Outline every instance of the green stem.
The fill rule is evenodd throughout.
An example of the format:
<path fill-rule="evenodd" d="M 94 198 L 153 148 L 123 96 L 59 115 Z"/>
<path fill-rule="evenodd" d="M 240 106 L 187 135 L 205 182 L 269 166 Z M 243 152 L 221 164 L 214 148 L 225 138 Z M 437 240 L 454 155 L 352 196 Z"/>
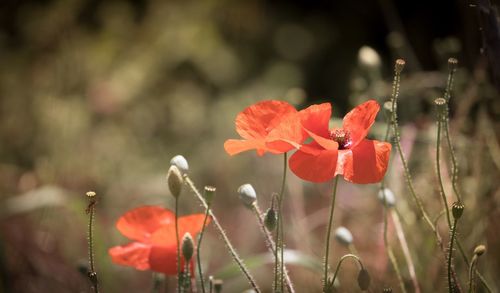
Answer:
<path fill-rule="evenodd" d="M 357 256 L 353 254 L 345 254 L 347 255 L 342 256 L 338 263 L 337 264 L 336 269 L 333 276 L 332 280 L 332 284 L 333 284 L 337 276 L 340 269 L 341 265 L 345 259 L 350 258 L 351 258 L 355 259 L 360 267 L 360 269 L 363 269 L 363 264 L 358 256 Z"/>
<path fill-rule="evenodd" d="M 177 271 L 177 291 L 181 293 L 181 286 L 182 288 L 181 279 L 181 270 L 180 249 L 179 233 L 178 224 L 178 200 L 176 196 L 175 201 L 175 224 L 176 244 L 176 249 L 177 255 L 176 253 Z"/>
<path fill-rule="evenodd" d="M 201 251 L 201 244 L 203 237 L 210 210 L 210 206 L 209 205 L 205 211 L 205 216 L 203 222 L 202 230 L 200 232 L 197 247 L 196 258 L 197 256 L 197 265 L 199 274 L 201 289 L 202 287 L 202 292 L 205 293 L 205 290 L 204 279 L 201 264 L 200 249 Z"/>
<path fill-rule="evenodd" d="M 328 281 L 328 266 L 329 260 L 330 244 L 330 240 L 331 232 L 333 225 L 333 220 L 335 203 L 338 181 L 338 176 L 336 176 L 334 180 L 334 183 L 332 195 L 332 200 L 331 205 L 328 225 L 325 243 L 326 246 L 325 250 L 324 265 L 323 270 L 324 268 L 323 283 L 323 291 L 325 291 L 327 287 Z"/>
<path fill-rule="evenodd" d="M 451 222 L 450 213 L 442 180 L 440 164 L 440 158 L 441 136 L 441 125 L 443 117 L 442 117 L 441 113 L 438 113 L 437 129 L 436 150 L 436 169 L 438 180 L 440 190 L 439 190 L 446 212 L 445 212 L 447 220 L 448 226 L 449 227 L 451 227 Z"/>
<path fill-rule="evenodd" d="M 471 293 L 475 293 L 476 289 L 475 282 L 475 273 L 474 275 L 477 259 L 477 255 L 473 255 L 475 256 L 472 258 L 471 264 L 469 268 L 469 288 L 468 292 Z"/>
<path fill-rule="evenodd" d="M 256 293 L 260 293 L 261 291 L 258 286 L 253 277 L 250 273 L 237 253 L 219 222 L 211 210 L 210 209 L 209 214 L 211 216 L 212 222 L 222 238 L 231 256 L 247 279 L 249 283 L 253 289 Z M 192 181 L 186 173 L 184 176 L 186 185 L 193 191 L 193 192 L 198 200 L 203 206 L 206 210 L 209 208 L 205 200 Z"/>
<path fill-rule="evenodd" d="M 94 293 L 99 293 L 99 285 L 97 273 L 95 270 L 94 252 L 93 247 L 93 231 L 95 212 L 95 208 L 96 200 L 94 199 L 95 193 L 88 192 L 87 195 L 89 199 L 89 204 L 87 208 L 87 213 L 89 214 L 88 231 L 88 248 L 89 268 L 90 266 L 88 276 L 91 282 Z"/>
<path fill-rule="evenodd" d="M 278 205 L 277 222 L 275 250 L 274 252 L 275 258 L 274 279 L 275 289 L 280 288 L 281 292 L 283 292 L 284 286 L 283 278 L 284 276 L 284 240 L 282 211 L 283 207 L 283 200 L 286 180 L 287 168 L 287 153 L 284 153 L 283 172 L 282 180 L 280 190 L 278 197 Z"/>
<path fill-rule="evenodd" d="M 455 293 L 455 288 L 457 288 L 459 284 L 453 284 L 452 277 L 452 266 L 453 268 L 452 261 L 453 247 L 456 235 L 456 231 L 458 219 L 455 219 L 452 226 L 450 242 L 448 254 L 447 270 L 448 276 L 448 287 L 449 293 Z"/>

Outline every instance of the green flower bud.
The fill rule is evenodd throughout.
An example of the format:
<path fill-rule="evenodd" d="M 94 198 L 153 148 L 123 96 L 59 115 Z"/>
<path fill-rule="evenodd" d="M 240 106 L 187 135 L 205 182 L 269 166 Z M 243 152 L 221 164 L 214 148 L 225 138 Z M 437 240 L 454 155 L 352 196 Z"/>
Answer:
<path fill-rule="evenodd" d="M 192 237 L 190 233 L 186 233 L 183 238 L 181 247 L 182 253 L 186 261 L 189 262 L 191 259 L 193 255 L 194 251 L 194 243 Z"/>
<path fill-rule="evenodd" d="M 167 174 L 167 180 L 169 189 L 172 195 L 176 198 L 180 196 L 182 189 L 183 181 L 184 181 L 182 176 L 178 168 L 174 165 L 172 165 L 169 170 Z"/>
<path fill-rule="evenodd" d="M 455 220 L 457 220 L 462 216 L 463 212 L 463 211 L 465 207 L 461 202 L 454 202 L 452 206 L 452 213 Z"/>
<path fill-rule="evenodd" d="M 176 155 L 171 159 L 170 164 L 177 167 L 182 173 L 187 173 L 189 169 L 189 166 L 187 160 L 181 155 Z"/>
<path fill-rule="evenodd" d="M 387 207 L 392 207 L 395 205 L 395 201 L 396 201 L 394 193 L 389 189 L 388 188 L 384 188 L 378 192 L 378 198 L 380 202 L 384 205 L 387 205 Z"/>
<path fill-rule="evenodd" d="M 253 203 L 257 200 L 256 196 L 256 192 L 251 184 L 243 184 L 245 185 L 241 185 L 238 189 L 238 191 L 240 198 L 247 207 L 251 207 Z"/>
<path fill-rule="evenodd" d="M 335 239 L 341 244 L 346 246 L 350 245 L 353 241 L 353 237 L 351 233 L 347 228 L 343 227 L 340 227 L 335 230 Z"/>
<path fill-rule="evenodd" d="M 266 227 L 269 231 L 273 231 L 276 227 L 277 221 L 277 216 L 276 211 L 272 208 L 270 208 L 266 211 L 264 219 L 264 223 Z"/>
<path fill-rule="evenodd" d="M 359 272 L 357 280 L 358 282 L 358 284 L 361 290 L 368 290 L 370 283 L 370 277 L 368 272 L 366 269 L 362 268 Z"/>

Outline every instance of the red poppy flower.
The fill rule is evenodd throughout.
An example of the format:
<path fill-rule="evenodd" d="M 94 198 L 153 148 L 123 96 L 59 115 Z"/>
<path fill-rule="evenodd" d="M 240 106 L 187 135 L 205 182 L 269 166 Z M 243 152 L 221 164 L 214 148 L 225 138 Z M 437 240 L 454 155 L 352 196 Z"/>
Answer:
<path fill-rule="evenodd" d="M 391 144 L 365 138 L 375 119 L 380 107 L 376 101 L 370 100 L 356 107 L 343 118 L 342 128 L 329 129 L 328 125 L 331 114 L 331 107 L 329 103 L 314 105 L 302 111 L 302 124 L 305 130 L 313 140 L 310 144 L 304 145 L 290 158 L 290 169 L 299 177 L 307 181 L 318 182 L 328 181 L 338 175 L 343 175 L 344 179 L 350 182 L 363 184 L 379 182 L 383 177 L 387 169 L 391 148 Z"/>
<path fill-rule="evenodd" d="M 158 206 L 144 206 L 129 211 L 122 216 L 117 222 L 116 227 L 123 235 L 135 241 L 125 245 L 116 246 L 109 249 L 109 253 L 114 263 L 126 266 L 130 266 L 140 270 L 151 270 L 169 275 L 177 275 L 177 247 L 175 229 L 175 213 Z M 178 222 L 180 242 L 185 233 L 189 232 L 195 240 L 197 234 L 201 231 L 203 224 L 204 214 L 194 214 L 186 216 L 179 217 Z M 181 256 L 181 267 L 184 267 L 184 261 Z"/>
<path fill-rule="evenodd" d="M 225 142 L 224 147 L 228 154 L 234 155 L 244 151 L 255 149 L 258 155 L 262 156 L 266 152 L 277 154 L 284 153 L 294 148 L 298 148 L 307 136 L 300 123 L 297 110 L 291 105 L 286 102 L 273 100 L 268 100 L 260 102 L 248 107 L 238 114 L 235 121 L 236 126 L 236 130 L 243 140 L 230 139 Z"/>

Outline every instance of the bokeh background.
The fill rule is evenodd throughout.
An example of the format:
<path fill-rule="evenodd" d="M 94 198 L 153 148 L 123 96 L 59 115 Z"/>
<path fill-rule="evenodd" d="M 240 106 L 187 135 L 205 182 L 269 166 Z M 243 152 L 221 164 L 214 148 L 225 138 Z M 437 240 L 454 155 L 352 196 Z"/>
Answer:
<path fill-rule="evenodd" d="M 201 1 L 3 0 L 0 9 L 0 292 L 88 292 L 89 286 L 85 273 L 87 248 L 86 235 L 86 191 L 95 190 L 99 197 L 97 212 L 96 263 L 103 292 L 143 292 L 152 289 L 152 274 L 112 265 L 106 249 L 128 241 L 113 228 L 118 217 L 130 208 L 153 203 L 173 208 L 165 178 L 171 156 L 182 154 L 189 160 L 191 177 L 199 186 L 214 185 L 219 190 L 213 209 L 244 258 L 251 261 L 253 271 L 266 292 L 270 290 L 272 265 L 258 262 L 266 250 L 252 213 L 240 204 L 235 190 L 243 183 L 252 183 L 257 190 L 261 207 L 268 208 L 271 194 L 280 188 L 282 157 L 267 155 L 261 158 L 250 152 L 230 158 L 223 150 L 224 140 L 236 137 L 233 120 L 244 107 L 263 99 L 283 99 L 301 108 L 316 102 L 332 102 L 336 117 L 341 117 L 353 106 L 372 97 L 382 104 L 390 97 L 393 62 L 397 57 L 406 59 L 398 111 L 403 131 L 402 143 L 409 160 L 415 184 L 433 216 L 441 210 L 435 174 L 435 116 L 432 101 L 443 94 L 447 73 L 447 58 L 454 57 L 460 61 L 451 103 L 450 125 L 460 168 L 460 186 L 465 197 L 466 210 L 459 235 L 469 256 L 478 243 L 489 247 L 478 266 L 495 289 L 500 288 L 500 258 L 498 230 L 500 195 L 498 182 L 500 165 L 498 61 L 495 43 L 495 15 L 480 11 L 488 1 L 428 1 L 235 1 L 213 0 Z M 322 260 L 324 233 L 332 184 L 309 184 L 288 173 L 285 225 L 287 247 L 308 256 L 290 267 L 298 292 L 319 292 L 320 276 L 316 264 Z M 352 230 L 356 247 L 371 273 L 374 293 L 388 286 L 398 291 L 397 280 L 385 253 L 382 237 L 383 209 L 376 197 L 378 185 L 362 186 L 340 183 L 335 222 Z M 405 186 L 399 161 L 395 156 L 388 174 L 388 185 L 397 195 L 397 203 L 423 292 L 436 292 L 445 290 L 444 260 L 429 231 L 419 219 Z M 210 227 L 202 251 L 208 273 L 225 278 L 225 292 L 240 292 L 248 286 L 231 261 L 215 231 Z M 347 263 L 340 276 L 340 292 L 356 292 L 356 266 Z M 202 211 L 187 189 L 180 200 L 182 214 Z M 384 115 L 380 114 L 371 136 L 381 138 L 385 130 Z M 459 257 L 455 263 L 464 286 L 468 272 Z M 335 243 L 332 264 L 348 250 Z M 400 250 L 396 249 L 403 275 L 411 288 Z M 450 176 L 445 176 L 446 189 L 451 197 Z M 396 246 L 398 242 L 390 225 L 389 237 Z M 442 221 L 440 228 L 447 240 L 446 225 Z M 166 291 L 176 282 L 167 279 Z"/>

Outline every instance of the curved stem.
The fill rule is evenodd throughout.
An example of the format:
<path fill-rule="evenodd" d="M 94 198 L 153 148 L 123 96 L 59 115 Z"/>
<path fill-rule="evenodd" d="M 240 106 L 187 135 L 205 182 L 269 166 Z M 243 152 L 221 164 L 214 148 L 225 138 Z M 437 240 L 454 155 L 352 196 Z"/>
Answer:
<path fill-rule="evenodd" d="M 337 264 L 336 269 L 333 276 L 332 280 L 332 284 L 333 284 L 337 276 L 340 269 L 341 265 L 345 259 L 350 258 L 351 258 L 355 259 L 360 267 L 360 269 L 363 269 L 363 264 L 358 256 L 357 256 L 353 254 L 345 254 L 347 255 L 342 256 L 338 263 Z"/>
<path fill-rule="evenodd" d="M 448 205 L 442 180 L 440 165 L 440 160 L 441 130 L 441 126 L 443 117 L 439 114 L 438 113 L 437 129 L 436 150 L 436 169 L 438 180 L 440 190 L 439 191 L 444 206 L 446 211 L 445 213 L 447 219 L 448 227 L 451 227 L 451 222 L 450 213 Z"/>
<path fill-rule="evenodd" d="M 328 281 L 328 264 L 329 260 L 330 244 L 330 239 L 333 222 L 334 211 L 336 195 L 338 182 L 338 176 L 336 176 L 334 180 L 334 182 L 330 212 L 329 220 L 328 225 L 325 243 L 326 247 L 325 250 L 324 265 L 323 270 L 324 268 L 323 285 L 323 290 L 324 292 L 327 287 Z"/>
<path fill-rule="evenodd" d="M 215 216 L 210 209 L 209 214 L 215 227 L 219 233 L 223 240 L 231 256 L 247 279 L 249 283 L 252 287 L 256 293 L 260 293 L 261 291 L 252 275 L 251 275 L 249 271 L 244 264 L 242 259 L 240 258 L 226 234 L 224 230 Z M 186 185 L 191 189 L 198 200 L 203 206 L 206 210 L 209 208 L 205 200 L 192 181 L 186 173 L 184 176 Z"/>
<path fill-rule="evenodd" d="M 259 226 L 263 235 L 264 235 L 266 245 L 271 253 L 275 255 L 276 250 L 275 249 L 275 243 L 270 232 L 266 229 L 263 218 L 261 217 L 262 213 L 259 206 L 258 205 L 256 200 L 252 205 L 252 210 L 258 220 Z M 293 293 L 295 292 L 293 285 L 289 276 L 288 271 L 285 264 L 284 271 L 284 277 L 286 284 L 286 285 L 288 292 Z"/>
<path fill-rule="evenodd" d="M 175 224 L 176 244 L 176 252 L 177 272 L 177 291 L 180 292 L 182 287 L 181 282 L 181 271 L 180 250 L 179 232 L 178 225 L 178 199 L 176 196 L 175 201 Z"/>
<path fill-rule="evenodd" d="M 197 250 L 196 254 L 197 258 L 197 264 L 200 281 L 201 289 L 202 287 L 202 292 L 205 293 L 205 290 L 204 279 L 201 264 L 201 258 L 200 254 L 201 250 L 201 245 L 206 225 L 209 214 L 210 208 L 208 205 L 205 212 L 205 216 L 203 222 L 202 229 L 200 232 L 197 246 Z"/>

